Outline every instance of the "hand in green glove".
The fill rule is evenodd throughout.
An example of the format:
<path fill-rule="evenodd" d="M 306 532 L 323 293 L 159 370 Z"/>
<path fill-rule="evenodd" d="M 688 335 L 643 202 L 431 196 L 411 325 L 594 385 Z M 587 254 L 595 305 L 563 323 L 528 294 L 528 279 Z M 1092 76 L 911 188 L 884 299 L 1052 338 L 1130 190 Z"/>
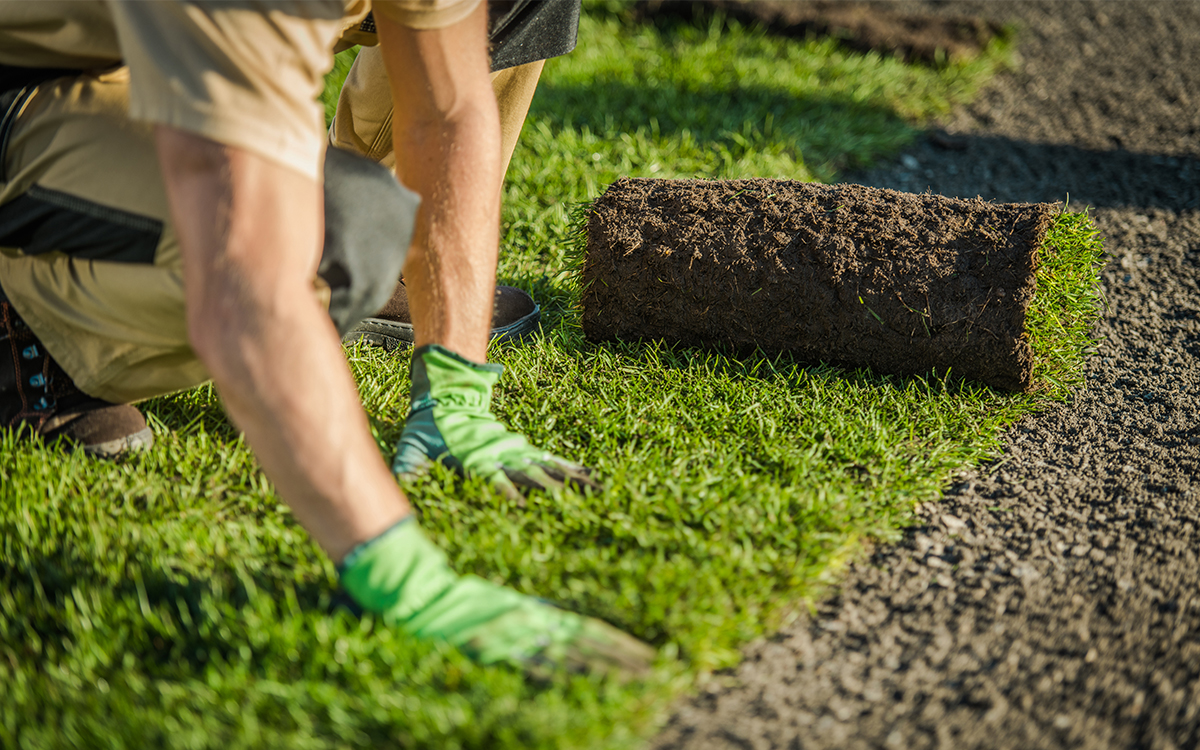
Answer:
<path fill-rule="evenodd" d="M 539 489 L 560 488 L 566 483 L 596 488 L 588 469 L 571 463 L 529 444 L 523 436 L 509 431 L 490 413 L 491 390 L 503 371 L 502 365 L 473 363 L 438 345 L 427 345 L 413 351 L 411 409 L 391 468 L 399 476 L 418 474 L 432 461 L 441 461 L 461 472 L 483 476 L 511 497 L 518 497 L 517 486 Z"/>
<path fill-rule="evenodd" d="M 458 576 L 449 568 L 445 555 L 426 538 L 410 516 L 383 534 L 351 551 L 339 567 L 342 586 L 366 610 L 379 614 L 386 624 L 398 627 L 415 636 L 446 641 L 482 664 L 509 663 L 541 678 L 558 669 L 633 677 L 647 672 L 656 652 L 651 647 L 599 620 L 584 617 L 472 576 Z"/>

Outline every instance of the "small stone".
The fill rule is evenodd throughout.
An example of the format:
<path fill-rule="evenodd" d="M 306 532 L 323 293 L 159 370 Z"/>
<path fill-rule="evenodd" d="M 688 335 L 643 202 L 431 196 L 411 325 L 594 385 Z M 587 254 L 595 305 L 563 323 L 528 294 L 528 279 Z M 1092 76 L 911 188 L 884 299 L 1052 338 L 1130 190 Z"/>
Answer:
<path fill-rule="evenodd" d="M 1041 575 L 1036 569 L 1031 566 L 1025 565 L 1015 565 L 1010 572 L 1013 577 L 1019 579 L 1029 581 L 1034 581 L 1039 579 Z"/>
<path fill-rule="evenodd" d="M 949 531 L 954 532 L 966 529 L 967 523 L 953 515 L 947 514 L 943 514 L 940 519 L 943 524 Z"/>

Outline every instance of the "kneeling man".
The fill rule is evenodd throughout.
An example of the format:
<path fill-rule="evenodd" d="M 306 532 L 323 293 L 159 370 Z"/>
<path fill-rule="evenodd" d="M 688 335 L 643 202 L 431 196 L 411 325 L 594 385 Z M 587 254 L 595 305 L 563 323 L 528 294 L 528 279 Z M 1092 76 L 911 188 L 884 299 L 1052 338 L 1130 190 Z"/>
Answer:
<path fill-rule="evenodd" d="M 415 322 L 412 407 L 394 467 L 404 473 L 436 459 L 485 476 L 506 488 L 588 481 L 586 470 L 538 449 L 496 421 L 488 408 L 500 367 L 484 363 L 492 313 L 502 165 L 501 126 L 489 69 L 486 4 L 477 0 L 78 3 L 43 1 L 0 5 L 0 290 L 0 417 L 4 426 L 72 439 L 97 453 L 113 453 L 149 441 L 150 434 L 131 402 L 213 379 L 231 416 L 296 517 L 338 564 L 344 588 L 362 607 L 416 636 L 446 640 L 486 663 L 640 671 L 653 652 L 612 627 L 450 570 L 443 554 L 425 539 L 371 435 L 338 339 L 385 304 L 403 268 Z M 369 159 L 327 146 L 322 113 L 316 100 L 339 39 L 375 32 L 391 95 L 395 175 Z"/>

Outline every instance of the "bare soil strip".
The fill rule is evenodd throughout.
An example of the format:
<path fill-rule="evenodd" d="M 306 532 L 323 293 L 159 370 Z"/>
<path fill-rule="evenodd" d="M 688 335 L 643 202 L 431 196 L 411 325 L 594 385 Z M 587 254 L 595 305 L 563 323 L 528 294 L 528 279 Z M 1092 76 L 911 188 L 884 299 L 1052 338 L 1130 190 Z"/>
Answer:
<path fill-rule="evenodd" d="M 845 47 L 858 51 L 893 55 L 902 59 L 937 64 L 947 59 L 962 60 L 975 58 L 1001 30 L 1001 25 L 976 16 L 921 12 L 922 8 L 893 2 L 849 2 L 842 0 L 681 0 L 641 0 L 637 5 L 638 12 L 647 19 L 668 16 L 692 18 L 717 12 L 746 25 L 760 25 L 774 33 L 803 39 L 809 35 L 837 37 Z"/>
<path fill-rule="evenodd" d="M 1003 457 L 948 488 L 944 503 L 921 508 L 924 524 L 851 568 L 840 595 L 819 604 L 814 616 L 747 650 L 745 662 L 678 710 L 654 748 L 1196 748 L 1200 740 L 1200 407 L 1200 2 L 971 3 L 907 3 L 914 10 L 1020 22 L 1022 64 L 895 163 L 846 179 L 900 190 L 1018 202 L 1064 201 L 1091 206 L 1113 259 L 1103 276 L 1111 307 L 1099 331 L 1106 341 L 1088 364 L 1088 386 L 1071 403 L 1051 408 L 1013 429 Z"/>

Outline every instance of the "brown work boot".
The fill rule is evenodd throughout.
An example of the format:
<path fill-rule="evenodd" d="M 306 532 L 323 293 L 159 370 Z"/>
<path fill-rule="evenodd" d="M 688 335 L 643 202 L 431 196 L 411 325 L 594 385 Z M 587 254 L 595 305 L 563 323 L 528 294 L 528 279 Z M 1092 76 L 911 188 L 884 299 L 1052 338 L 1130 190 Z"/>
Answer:
<path fill-rule="evenodd" d="M 115 457 L 127 451 L 146 448 L 153 444 L 153 435 L 141 413 L 131 405 L 110 403 L 87 395 L 78 389 L 8 302 L 0 300 L 0 427 L 39 435 L 48 443 L 62 437 L 90 454 L 105 457 Z"/>
<path fill-rule="evenodd" d="M 405 285 L 401 279 L 387 305 L 374 316 L 367 318 L 354 326 L 342 339 L 343 343 L 350 343 L 361 339 L 372 345 L 384 347 L 388 351 L 413 345 L 415 338 Z M 540 319 L 540 308 L 529 294 L 515 287 L 498 285 L 495 291 L 491 335 L 492 340 L 517 341 L 536 330 Z"/>

